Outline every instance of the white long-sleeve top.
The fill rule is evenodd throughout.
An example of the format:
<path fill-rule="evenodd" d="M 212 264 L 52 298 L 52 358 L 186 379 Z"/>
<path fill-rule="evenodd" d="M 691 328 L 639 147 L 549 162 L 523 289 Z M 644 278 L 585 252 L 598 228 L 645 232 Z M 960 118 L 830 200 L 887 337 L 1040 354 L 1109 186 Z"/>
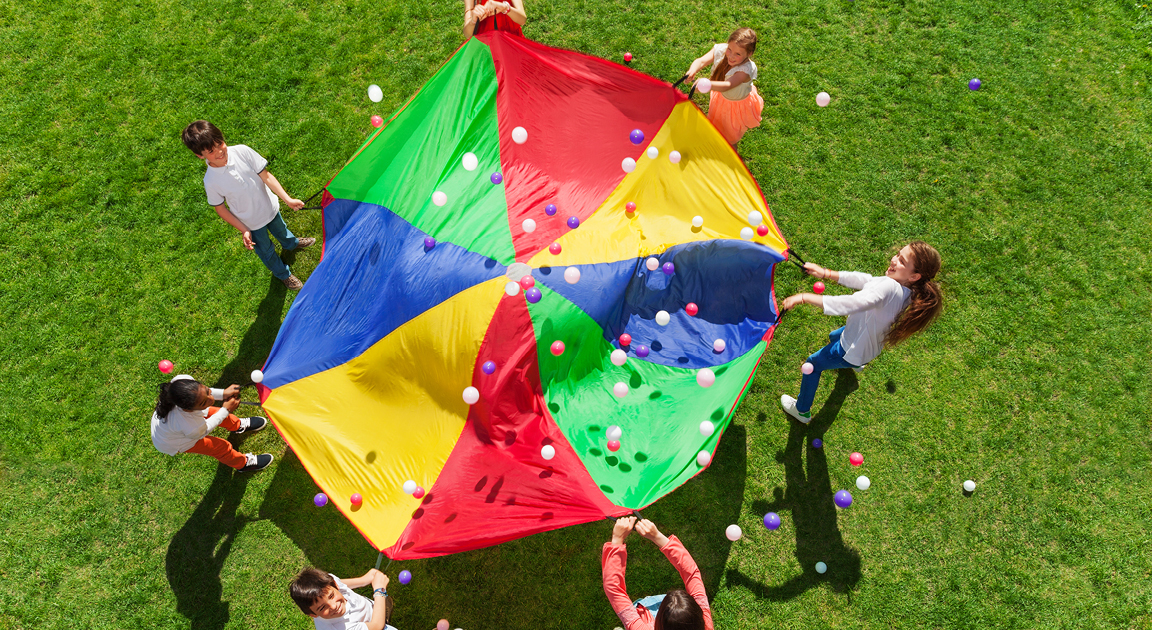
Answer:
<path fill-rule="evenodd" d="M 195 443 L 221 424 L 229 415 L 228 410 L 222 407 L 214 414 L 209 417 L 207 408 L 194 411 L 187 411 L 177 406 L 170 411 L 165 419 L 160 418 L 154 411 L 151 421 L 151 433 L 153 443 L 156 449 L 165 454 L 175 455 L 192 447 Z M 224 389 L 209 388 L 213 399 L 218 401 L 223 400 Z M 177 375 L 172 381 L 193 379 L 188 375 Z"/>
<path fill-rule="evenodd" d="M 845 327 L 840 339 L 841 346 L 845 350 L 844 361 L 860 367 L 869 362 L 881 353 L 887 333 L 908 302 L 912 291 L 891 278 L 884 276 L 875 277 L 865 273 L 840 271 L 838 284 L 858 291 L 847 296 L 823 296 L 823 306 L 825 315 L 847 316 Z"/>

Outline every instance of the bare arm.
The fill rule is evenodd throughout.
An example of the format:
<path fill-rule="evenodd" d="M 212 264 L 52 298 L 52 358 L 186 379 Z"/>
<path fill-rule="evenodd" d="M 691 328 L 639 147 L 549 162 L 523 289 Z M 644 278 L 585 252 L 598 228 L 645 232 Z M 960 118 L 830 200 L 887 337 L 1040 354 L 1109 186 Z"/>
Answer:
<path fill-rule="evenodd" d="M 374 574 L 371 580 L 371 585 L 374 589 L 373 594 L 373 613 L 370 621 L 366 624 L 369 630 L 383 630 L 386 625 L 386 618 L 387 614 L 386 607 L 386 591 L 389 580 L 387 575 L 374 569 L 369 572 Z"/>
<path fill-rule="evenodd" d="M 465 39 L 472 38 L 478 18 L 475 11 L 474 0 L 465 0 L 465 7 L 464 24 L 462 32 Z"/>
<path fill-rule="evenodd" d="M 712 65 L 714 58 L 713 52 L 709 50 L 709 52 L 693 61 L 686 72 L 686 76 L 693 77 L 702 69 Z"/>
<path fill-rule="evenodd" d="M 288 207 L 294 210 L 298 210 L 304 207 L 304 201 L 290 197 L 275 177 L 266 169 L 258 173 L 261 179 L 279 198 L 283 200 Z"/>
<path fill-rule="evenodd" d="M 251 232 L 236 216 L 229 211 L 225 204 L 220 204 L 213 207 L 218 215 L 226 222 L 241 232 L 244 246 L 251 251 L 254 247 L 254 243 L 251 238 Z"/>
<path fill-rule="evenodd" d="M 350 588 L 355 589 L 369 585 L 372 581 L 373 578 L 378 571 L 374 568 L 367 571 L 363 576 L 352 578 L 345 578 L 341 580 Z"/>
<path fill-rule="evenodd" d="M 748 74 L 743 72 L 737 72 L 724 81 L 712 81 L 711 84 L 712 89 L 723 92 L 739 86 L 751 80 Z"/>
<path fill-rule="evenodd" d="M 507 12 L 508 17 L 521 26 L 526 25 L 527 18 L 525 9 L 523 4 L 523 0 L 510 0 L 504 4 L 510 5 L 510 8 Z"/>

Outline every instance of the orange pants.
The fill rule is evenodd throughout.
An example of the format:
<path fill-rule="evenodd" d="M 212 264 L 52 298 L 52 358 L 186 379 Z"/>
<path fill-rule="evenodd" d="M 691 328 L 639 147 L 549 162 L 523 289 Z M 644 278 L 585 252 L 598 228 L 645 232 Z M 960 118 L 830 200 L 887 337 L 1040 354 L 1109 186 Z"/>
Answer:
<path fill-rule="evenodd" d="M 228 441 L 217 437 L 207 436 L 197 441 L 193 447 L 189 448 L 184 452 L 208 455 L 218 460 L 223 464 L 236 469 L 244 468 L 248 460 L 245 455 L 236 451 Z M 237 431 L 240 427 L 240 418 L 230 413 L 220 426 L 230 431 Z M 217 412 L 220 407 L 211 407 L 207 410 L 209 417 Z"/>

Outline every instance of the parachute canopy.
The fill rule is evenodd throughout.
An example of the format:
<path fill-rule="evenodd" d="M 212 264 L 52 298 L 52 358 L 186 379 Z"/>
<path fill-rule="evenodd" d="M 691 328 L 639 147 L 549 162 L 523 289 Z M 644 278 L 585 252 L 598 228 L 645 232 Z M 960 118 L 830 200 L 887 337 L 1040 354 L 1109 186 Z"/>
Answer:
<path fill-rule="evenodd" d="M 773 271 L 787 247 L 756 184 L 738 157 L 695 105 L 669 84 L 606 61 L 493 31 L 467 41 L 390 121 L 370 138 L 331 181 L 324 196 L 325 253 L 286 317 L 264 370 L 261 398 L 268 415 L 319 486 L 374 547 L 394 558 L 428 557 L 462 551 L 644 508 L 700 472 L 711 455 L 771 338 L 778 316 L 773 290 Z M 621 427 L 618 450 L 609 450 L 606 428 Z M 410 479 L 427 491 L 420 499 L 402 489 Z M 622 366 L 611 359 L 619 348 L 627 354 Z M 465 388 L 475 388 L 475 404 L 465 402 Z M 761 213 L 763 224 L 748 223 L 752 212 Z"/>

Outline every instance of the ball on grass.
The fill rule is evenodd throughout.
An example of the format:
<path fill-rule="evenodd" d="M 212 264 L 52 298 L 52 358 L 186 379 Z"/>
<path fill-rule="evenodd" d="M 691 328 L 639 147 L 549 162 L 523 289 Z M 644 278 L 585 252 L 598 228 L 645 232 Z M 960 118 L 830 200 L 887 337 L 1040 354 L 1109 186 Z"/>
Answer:
<path fill-rule="evenodd" d="M 383 119 L 378 115 L 374 115 L 370 118 L 370 122 L 373 127 L 378 128 L 383 125 Z"/>
<path fill-rule="evenodd" d="M 816 101 L 819 107 L 826 107 L 830 102 L 830 95 L 825 92 L 819 92 L 816 97 Z"/>
<path fill-rule="evenodd" d="M 817 294 L 821 294 L 826 290 L 825 284 L 821 281 L 816 281 L 813 286 L 813 291 Z"/>
<path fill-rule="evenodd" d="M 968 86 L 970 90 L 975 91 L 981 88 L 982 83 L 979 78 L 973 78 L 968 82 Z"/>
<path fill-rule="evenodd" d="M 398 576 L 399 583 L 406 585 L 410 583 L 412 579 L 412 575 L 410 571 L 406 570 L 401 570 Z"/>
<path fill-rule="evenodd" d="M 871 484 L 869 478 L 865 476 L 859 476 L 855 483 L 858 489 L 863 490 L 868 490 Z"/>
<path fill-rule="evenodd" d="M 848 508 L 852 503 L 852 495 L 846 490 L 838 490 L 834 496 L 834 503 L 840 508 Z"/>
<path fill-rule="evenodd" d="M 449 623 L 446 619 L 442 619 L 437 622 L 436 630 L 449 630 L 450 626 Z"/>
<path fill-rule="evenodd" d="M 625 63 L 631 63 L 633 59 L 633 55 L 629 52 L 625 52 L 623 56 Z"/>
<path fill-rule="evenodd" d="M 822 574 L 826 573 L 827 569 L 827 565 L 823 562 L 817 562 L 815 565 L 815 569 L 817 573 Z"/>
<path fill-rule="evenodd" d="M 174 369 L 174 364 L 169 360 L 165 359 L 158 362 L 158 368 L 162 373 L 167 374 L 171 373 Z"/>
<path fill-rule="evenodd" d="M 818 438 L 814 438 L 811 443 L 812 447 L 818 449 L 822 448 L 823 444 L 823 443 L 822 439 Z"/>
<path fill-rule="evenodd" d="M 328 496 L 322 492 L 315 495 L 313 500 L 315 507 L 324 507 L 328 502 Z"/>
<path fill-rule="evenodd" d="M 963 487 L 966 492 L 974 492 L 976 485 L 974 481 L 970 480 L 966 480 L 963 484 Z"/>
<path fill-rule="evenodd" d="M 771 530 L 775 530 L 779 528 L 781 524 L 781 520 L 778 514 L 769 511 L 764 518 L 764 524 L 767 529 Z"/>
<path fill-rule="evenodd" d="M 373 84 L 368 87 L 368 96 L 372 102 L 380 102 L 383 98 L 383 94 L 382 89 L 377 85 Z"/>
<path fill-rule="evenodd" d="M 728 540 L 734 542 L 738 540 L 742 537 L 742 530 L 737 524 L 733 524 L 726 527 L 725 534 Z"/>
<path fill-rule="evenodd" d="M 858 452 L 851 453 L 849 458 L 851 465 L 855 466 L 859 466 L 863 464 L 864 459 L 862 454 Z"/>

